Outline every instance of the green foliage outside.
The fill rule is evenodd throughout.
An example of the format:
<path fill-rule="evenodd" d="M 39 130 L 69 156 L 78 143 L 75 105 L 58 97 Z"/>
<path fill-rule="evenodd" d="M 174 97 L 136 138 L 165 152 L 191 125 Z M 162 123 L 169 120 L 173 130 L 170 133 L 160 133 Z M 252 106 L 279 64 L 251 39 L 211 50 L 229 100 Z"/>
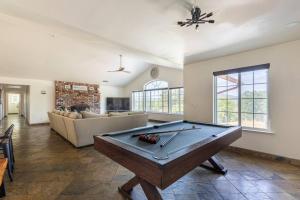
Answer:
<path fill-rule="evenodd" d="M 265 117 L 267 113 L 267 106 L 266 91 L 256 91 L 252 92 L 250 91 L 246 91 L 242 93 L 241 105 L 241 109 L 242 125 L 253 127 L 253 113 L 263 113 L 263 115 L 254 115 L 254 123 L 260 126 L 265 126 Z M 238 99 L 217 99 L 217 112 L 218 110 L 217 119 L 218 123 L 237 125 L 238 123 Z M 264 99 L 256 99 L 258 98 L 266 98 Z M 253 99 L 253 93 L 255 98 Z M 228 111 L 228 116 L 227 114 Z"/>

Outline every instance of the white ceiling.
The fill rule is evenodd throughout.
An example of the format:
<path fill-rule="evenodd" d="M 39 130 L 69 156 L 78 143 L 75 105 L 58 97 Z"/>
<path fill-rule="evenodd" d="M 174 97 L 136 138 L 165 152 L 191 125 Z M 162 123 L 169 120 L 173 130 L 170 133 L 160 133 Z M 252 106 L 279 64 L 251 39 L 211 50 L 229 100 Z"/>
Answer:
<path fill-rule="evenodd" d="M 288 25 L 294 22 L 300 21 L 300 0 L 197 0 L 203 11 L 207 12 L 214 11 L 216 24 L 202 24 L 197 31 L 193 28 L 181 28 L 176 25 L 177 21 L 189 17 L 189 12 L 183 7 L 182 0 L 63 0 L 1 0 L 0 5 L 0 75 L 53 80 L 64 80 L 96 82 L 103 80 L 109 80 L 111 85 L 124 85 L 144 71 L 153 64 L 177 68 L 182 68 L 184 62 L 188 63 L 256 48 L 292 40 L 300 39 L 300 26 Z M 118 54 L 124 54 L 124 64 L 133 74 L 118 73 L 112 74 L 105 72 L 113 69 L 118 63 Z"/>

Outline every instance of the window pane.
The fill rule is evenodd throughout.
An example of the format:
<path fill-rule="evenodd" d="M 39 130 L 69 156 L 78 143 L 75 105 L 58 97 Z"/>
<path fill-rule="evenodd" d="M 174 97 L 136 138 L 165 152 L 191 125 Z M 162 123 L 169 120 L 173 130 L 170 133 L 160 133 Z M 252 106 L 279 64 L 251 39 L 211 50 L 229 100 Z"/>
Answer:
<path fill-rule="evenodd" d="M 217 123 L 222 124 L 227 124 L 227 112 L 218 112 L 217 115 Z"/>
<path fill-rule="evenodd" d="M 152 89 L 167 88 L 168 86 L 168 82 L 164 81 L 152 81 L 150 82 L 146 84 L 145 83 L 144 89 L 147 90 Z"/>
<path fill-rule="evenodd" d="M 132 111 L 142 111 L 145 109 L 143 108 L 144 102 L 143 95 L 143 91 L 138 91 L 136 92 L 132 92 Z"/>
<path fill-rule="evenodd" d="M 183 114 L 183 104 L 184 92 L 183 88 L 177 88 L 175 89 L 170 89 L 170 97 L 169 95 L 170 101 L 170 112 L 174 114 Z M 166 101 L 165 103 L 167 103 Z"/>
<path fill-rule="evenodd" d="M 223 75 L 221 76 L 217 76 L 217 86 L 227 86 L 227 75 Z"/>
<path fill-rule="evenodd" d="M 238 86 L 230 86 L 230 88 L 229 86 L 227 90 L 228 92 L 228 98 L 231 99 L 237 99 L 238 97 Z"/>
<path fill-rule="evenodd" d="M 241 113 L 241 119 L 242 117 L 241 121 L 241 125 L 245 127 L 249 127 L 253 128 L 253 114 Z"/>
<path fill-rule="evenodd" d="M 242 86 L 241 87 L 241 98 L 253 98 L 253 85 L 244 85 Z"/>
<path fill-rule="evenodd" d="M 253 113 L 253 99 L 241 99 L 241 112 L 249 113 Z"/>
<path fill-rule="evenodd" d="M 268 128 L 268 124 L 267 115 L 265 114 L 255 114 L 254 117 L 254 128 L 268 129 L 266 128 Z"/>
<path fill-rule="evenodd" d="M 150 91 L 145 91 L 145 103 L 146 111 L 149 111 L 147 112 L 151 111 L 150 106 L 151 103 L 150 98 Z"/>
<path fill-rule="evenodd" d="M 268 70 L 264 69 L 266 70 L 260 70 L 254 71 L 254 83 L 267 83 L 267 74 Z"/>
<path fill-rule="evenodd" d="M 229 99 L 227 102 L 227 106 L 228 112 L 238 112 L 238 100 L 237 99 L 235 100 Z"/>
<path fill-rule="evenodd" d="M 238 84 L 238 73 L 234 73 L 236 74 L 228 74 L 227 78 L 228 82 L 228 86 L 237 86 Z"/>
<path fill-rule="evenodd" d="M 267 99 L 254 99 L 254 113 L 262 113 L 266 114 L 268 109 L 267 103 Z"/>
<path fill-rule="evenodd" d="M 254 98 L 267 98 L 267 85 L 265 84 L 255 84 L 254 87 Z"/>
<path fill-rule="evenodd" d="M 227 99 L 227 87 L 218 87 L 217 90 L 217 99 Z"/>
<path fill-rule="evenodd" d="M 221 99 L 223 100 L 217 100 L 217 110 L 218 112 L 223 111 L 227 111 L 227 100 Z"/>
<path fill-rule="evenodd" d="M 230 112 L 228 114 L 228 124 L 231 125 L 238 125 L 238 113 L 234 113 Z"/>
<path fill-rule="evenodd" d="M 241 75 L 241 82 L 242 86 L 244 84 L 253 84 L 253 71 L 249 72 L 242 72 Z"/>

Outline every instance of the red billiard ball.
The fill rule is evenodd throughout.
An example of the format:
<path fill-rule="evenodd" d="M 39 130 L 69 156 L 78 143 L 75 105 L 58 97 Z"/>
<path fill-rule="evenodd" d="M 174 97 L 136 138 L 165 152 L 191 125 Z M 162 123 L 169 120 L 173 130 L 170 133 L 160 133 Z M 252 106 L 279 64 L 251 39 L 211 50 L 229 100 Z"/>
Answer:
<path fill-rule="evenodd" d="M 139 140 L 144 141 L 148 140 L 147 139 L 147 136 L 143 134 L 144 135 L 141 135 L 139 136 Z"/>

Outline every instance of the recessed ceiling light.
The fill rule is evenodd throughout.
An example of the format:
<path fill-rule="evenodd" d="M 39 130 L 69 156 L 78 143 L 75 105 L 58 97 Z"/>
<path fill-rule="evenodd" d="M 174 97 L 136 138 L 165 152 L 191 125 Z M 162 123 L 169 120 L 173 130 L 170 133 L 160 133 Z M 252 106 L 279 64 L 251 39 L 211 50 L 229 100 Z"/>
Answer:
<path fill-rule="evenodd" d="M 299 26 L 300 25 L 300 21 L 293 21 L 295 22 L 291 22 L 287 24 L 287 27 L 293 28 L 291 27 Z"/>

